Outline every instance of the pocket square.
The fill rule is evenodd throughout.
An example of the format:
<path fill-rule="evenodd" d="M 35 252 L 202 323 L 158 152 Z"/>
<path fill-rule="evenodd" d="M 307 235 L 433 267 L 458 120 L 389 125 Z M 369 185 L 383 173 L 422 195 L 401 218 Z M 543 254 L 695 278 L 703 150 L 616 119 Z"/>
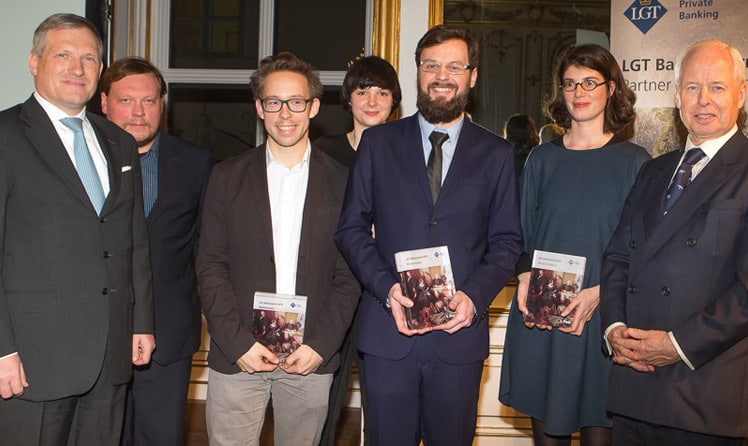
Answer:
<path fill-rule="evenodd" d="M 133 169 L 131 165 L 125 165 L 127 166 L 122 166 L 121 171 L 122 173 L 127 172 Z"/>

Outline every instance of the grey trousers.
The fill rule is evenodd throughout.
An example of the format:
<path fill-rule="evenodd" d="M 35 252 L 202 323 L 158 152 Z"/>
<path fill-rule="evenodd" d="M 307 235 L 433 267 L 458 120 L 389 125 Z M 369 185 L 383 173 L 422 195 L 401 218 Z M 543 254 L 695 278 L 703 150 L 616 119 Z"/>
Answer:
<path fill-rule="evenodd" d="M 333 374 L 316 375 L 312 374 L 305 376 L 289 374 L 279 368 L 271 372 L 224 374 L 210 369 L 206 402 L 206 420 L 210 446 L 258 446 L 268 402 L 272 398 L 274 424 L 274 445 L 279 446 L 316 446 L 320 439 L 327 413 L 329 392 Z"/>

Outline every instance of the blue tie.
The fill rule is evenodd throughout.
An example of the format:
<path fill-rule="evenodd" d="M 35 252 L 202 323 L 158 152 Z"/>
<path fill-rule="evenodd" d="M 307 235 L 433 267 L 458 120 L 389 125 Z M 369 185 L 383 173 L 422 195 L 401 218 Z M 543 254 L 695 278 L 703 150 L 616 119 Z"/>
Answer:
<path fill-rule="evenodd" d="M 82 128 L 82 120 L 79 118 L 70 117 L 63 118 L 59 121 L 74 132 L 74 140 L 73 144 L 75 161 L 78 174 L 85 188 L 90 200 L 96 211 L 99 215 L 105 199 L 103 188 L 85 139 Z"/>
<path fill-rule="evenodd" d="M 693 165 L 706 156 L 700 148 L 693 148 L 688 151 L 683 161 L 679 167 L 670 186 L 669 187 L 665 199 L 664 211 L 663 214 L 666 215 L 675 202 L 681 195 L 686 187 L 691 183 L 691 178 Z"/>

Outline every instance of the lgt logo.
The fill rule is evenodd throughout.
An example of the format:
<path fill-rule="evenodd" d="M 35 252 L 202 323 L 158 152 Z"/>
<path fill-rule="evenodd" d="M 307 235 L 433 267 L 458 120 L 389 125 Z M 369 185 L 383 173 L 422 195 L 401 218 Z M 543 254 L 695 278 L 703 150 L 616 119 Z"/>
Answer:
<path fill-rule="evenodd" d="M 645 35 L 659 20 L 668 10 L 656 0 L 635 0 L 623 14 Z"/>

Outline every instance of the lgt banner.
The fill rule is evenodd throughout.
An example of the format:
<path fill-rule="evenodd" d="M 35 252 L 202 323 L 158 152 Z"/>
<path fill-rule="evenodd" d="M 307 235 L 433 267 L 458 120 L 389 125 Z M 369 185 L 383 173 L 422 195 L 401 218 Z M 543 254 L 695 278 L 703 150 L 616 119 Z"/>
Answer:
<path fill-rule="evenodd" d="M 674 107 L 675 81 L 675 61 L 679 52 L 693 42 L 714 38 L 722 40 L 738 48 L 744 57 L 748 57 L 748 8 L 743 0 L 611 0 L 611 51 L 620 64 L 629 87 L 637 94 L 637 123 L 633 140 L 646 148 L 655 156 L 681 146 L 683 142 L 677 131 L 670 131 L 680 123 Z"/>

